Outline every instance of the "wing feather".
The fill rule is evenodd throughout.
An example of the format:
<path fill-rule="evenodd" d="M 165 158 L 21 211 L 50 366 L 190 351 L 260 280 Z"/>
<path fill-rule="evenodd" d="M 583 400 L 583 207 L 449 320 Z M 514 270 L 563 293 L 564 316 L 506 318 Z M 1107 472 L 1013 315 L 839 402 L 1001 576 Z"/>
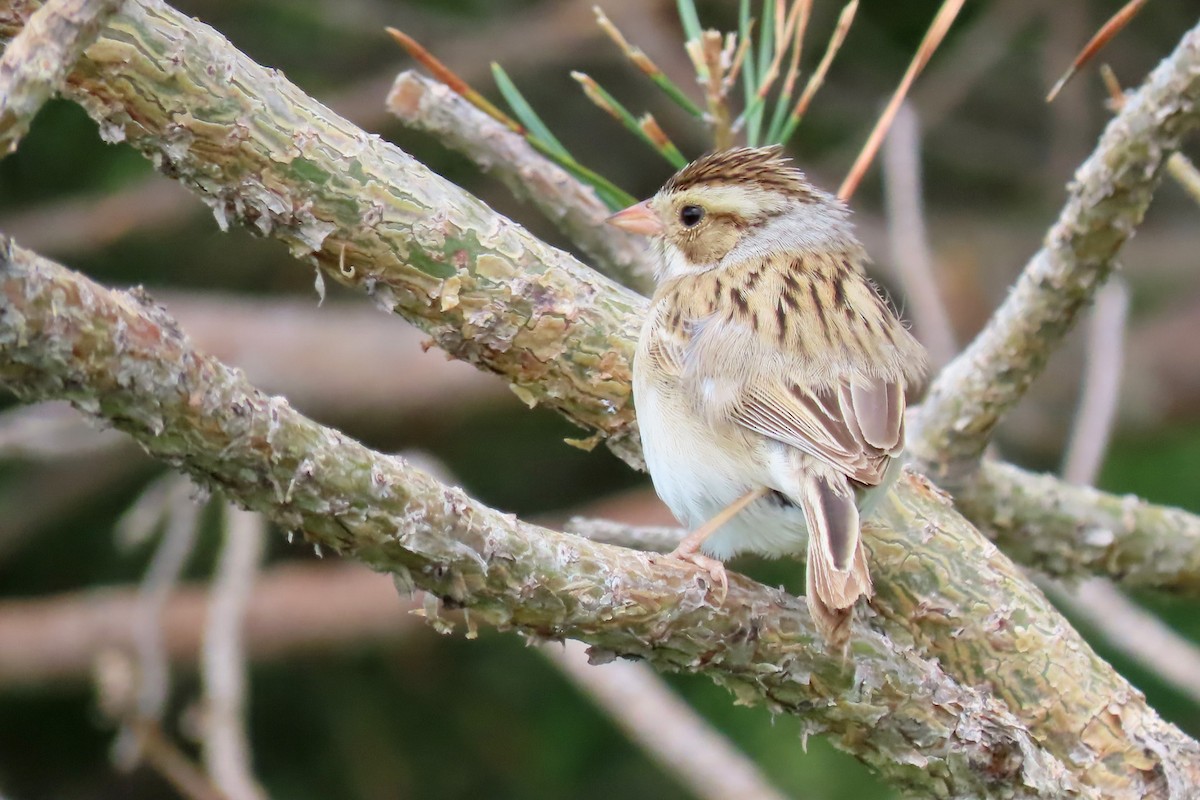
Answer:
<path fill-rule="evenodd" d="M 735 422 L 768 437 L 795 447 L 819 459 L 848 477 L 868 485 L 878 484 L 882 479 L 889 457 L 899 452 L 903 444 L 904 392 L 899 383 L 876 379 L 872 381 L 845 382 L 835 388 L 815 391 L 794 385 L 784 388 L 775 383 L 758 383 L 744 394 L 744 400 L 732 408 L 731 416 Z"/>

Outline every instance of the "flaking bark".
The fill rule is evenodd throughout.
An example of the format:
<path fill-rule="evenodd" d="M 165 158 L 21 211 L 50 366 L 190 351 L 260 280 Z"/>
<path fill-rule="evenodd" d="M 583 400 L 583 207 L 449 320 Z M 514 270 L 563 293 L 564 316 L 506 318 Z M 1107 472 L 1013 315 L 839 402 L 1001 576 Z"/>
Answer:
<path fill-rule="evenodd" d="M 84 281 L 15 250 L 0 283 L 0 377 L 30 397 L 66 396 L 121 425 L 156 454 L 325 543 L 420 583 L 485 620 L 549 635 L 575 635 L 613 652 L 643 655 L 660 666 L 703 670 L 751 696 L 806 714 L 895 783 L 925 793 L 970 796 L 1061 796 L 1077 789 L 1087 796 L 1190 797 L 1197 790 L 1197 745 L 1161 720 L 1077 635 L 1004 557 L 955 514 L 946 500 L 916 476 L 906 479 L 881 511 L 882 526 L 868 533 L 880 590 L 875 615 L 855 630 L 852 677 L 839 660 L 814 653 L 811 627 L 792 599 L 737 580 L 728 607 L 712 610 L 691 573 L 632 554 L 522 525 L 297 416 L 281 401 L 254 392 L 223 366 L 193 353 L 166 316 L 132 298 L 109 295 Z M 125 136 L 228 210 L 360 284 L 444 337 L 456 352 L 551 394 L 557 408 L 600 429 L 622 413 L 619 448 L 636 460 L 631 411 L 597 404 L 596 376 L 568 352 L 567 337 L 608 343 L 601 379 L 627 399 L 627 353 L 639 304 L 570 261 L 539 261 L 551 251 L 393 150 L 373 141 L 239 55 L 208 30 L 152 3 L 132 3 L 118 19 L 119 41 L 104 37 L 72 77 L 73 92 L 111 135 Z M 513 281 L 526 280 L 554 272 L 550 287 L 561 302 L 590 304 L 558 320 L 588 319 L 590 329 L 544 326 L 542 314 L 525 318 L 552 343 L 545 385 L 523 369 L 534 345 L 463 318 L 461 290 L 501 321 L 512 306 L 528 314 L 529 297 L 513 297 Z M 832 694 L 834 688 L 894 694 L 905 711 L 893 719 L 858 695 Z M 455 250 L 466 237 L 497 234 L 517 250 Z M 406 254 L 365 268 L 355 262 L 367 249 L 382 256 L 389 245 Z M 0 4 L 0 34 L 14 26 L 11 4 Z M 986 685 L 1002 703 L 949 678 Z M 168 109 L 158 95 L 165 79 L 175 88 Z M 915 653 L 937 655 L 941 668 Z M 390 190 L 390 177 L 411 182 Z"/>
<path fill-rule="evenodd" d="M 104 22 L 120 5 L 123 0 L 52 0 L 33 14 L 20 33 L 5 49 L 0 62 L 0 157 L 15 149 L 43 104 L 60 89 L 67 75 L 87 46 L 95 40 Z"/>
<path fill-rule="evenodd" d="M 600 437 L 626 463 L 642 465 L 629 385 L 632 351 L 646 301 L 606 280 L 570 256 L 550 248 L 391 145 L 352 126 L 287 82 L 279 73 L 254 64 L 211 29 L 160 4 L 130 2 L 71 74 L 65 93 L 85 106 L 109 139 L 130 141 L 166 173 L 184 182 L 212 206 L 222 225 L 233 218 L 287 243 L 299 257 L 313 259 L 336 278 L 374 295 L 382 304 L 429 333 L 448 353 L 503 376 L 528 404 L 546 404 Z M 1106 508 L 1070 503 L 1079 525 L 1058 524 L 1039 533 L 1045 546 L 1013 551 L 1032 567 L 1045 550 L 1073 546 L 1078 528 L 1111 528 Z M 1055 512 L 1076 489 L 1053 479 L 1017 472 L 1043 486 L 1037 494 L 1012 494 L 1006 503 L 1013 515 L 1026 500 L 1043 504 L 1023 510 L 1028 519 Z M 0 0 L 0 44 L 7 44 L 38 5 L 33 0 Z M 1132 553 L 1150 553 L 1161 526 L 1117 528 L 1113 548 Z M 1184 513 L 1147 504 L 1137 520 L 1180 519 L 1195 529 L 1200 522 Z M 1004 526 L 977 503 L 965 506 L 970 518 L 987 530 Z M 1200 562 L 1200 541 L 1190 536 L 1183 545 L 1188 565 Z M 1196 581 L 1171 580 L 1170 588 L 1190 588 Z M 1107 507 L 1121 500 L 1101 493 L 1096 498 Z M 1149 544 L 1124 547 L 1126 537 Z"/>
<path fill-rule="evenodd" d="M 590 258 L 598 271 L 648 297 L 654 289 L 652 255 L 647 240 L 604 225 L 604 220 L 611 213 L 590 189 L 533 148 L 525 139 L 476 108 L 444 84 L 408 70 L 398 76 L 387 99 L 388 109 L 407 126 L 435 135 L 439 142 L 468 156 L 479 167 L 501 180 L 516 196 L 528 199 Z"/>

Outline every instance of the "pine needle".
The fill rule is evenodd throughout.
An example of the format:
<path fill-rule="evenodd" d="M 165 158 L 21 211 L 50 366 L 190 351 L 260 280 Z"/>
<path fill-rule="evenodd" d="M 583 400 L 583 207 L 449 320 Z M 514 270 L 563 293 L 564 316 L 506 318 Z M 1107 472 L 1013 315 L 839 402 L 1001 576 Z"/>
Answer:
<path fill-rule="evenodd" d="M 940 45 L 966 0 L 944 0 L 895 92 L 881 114 L 855 162 L 838 191 L 837 196 L 844 201 L 849 200 L 872 163 L 892 122 L 912 84 Z"/>
<path fill-rule="evenodd" d="M 653 137 L 643 124 L 632 115 L 620 102 L 588 75 L 574 70 L 570 76 L 581 85 L 588 99 L 623 125 L 661 155 L 678 170 L 686 165 L 687 161 L 651 118 L 652 128 L 658 134 Z"/>
<path fill-rule="evenodd" d="M 1079 70 L 1087 63 L 1139 13 L 1148 0 L 1131 0 L 1108 20 L 1089 41 L 1076 57 L 1071 65 L 1053 86 L 1045 99 L 1047 103 L 1052 102 L 1062 89 Z"/>
<path fill-rule="evenodd" d="M 569 158 L 568 152 L 552 133 L 547 126 L 536 113 L 503 69 L 498 63 L 492 62 L 491 67 L 497 86 L 514 113 L 532 136 L 542 141 L 559 156 Z"/>
<path fill-rule="evenodd" d="M 463 79 L 410 36 L 393 27 L 387 27 L 385 31 L 419 63 L 431 72 L 435 77 L 484 113 L 516 132 L 524 135 L 526 131 L 518 122 L 506 114 L 475 90 Z"/>
<path fill-rule="evenodd" d="M 852 25 L 859 4 L 857 0 L 851 0 L 843 9 L 820 62 L 808 81 L 778 140 L 779 143 L 784 143 L 791 137 L 816 93 L 822 86 L 829 68 L 845 40 Z"/>
<path fill-rule="evenodd" d="M 594 6 L 593 10 L 598 25 L 602 30 L 622 51 L 625 56 L 642 72 L 647 76 L 678 105 L 690 114 L 699 118 L 703 117 L 703 110 L 677 85 L 638 47 L 630 43 L 612 21 L 607 17 L 599 6 Z"/>

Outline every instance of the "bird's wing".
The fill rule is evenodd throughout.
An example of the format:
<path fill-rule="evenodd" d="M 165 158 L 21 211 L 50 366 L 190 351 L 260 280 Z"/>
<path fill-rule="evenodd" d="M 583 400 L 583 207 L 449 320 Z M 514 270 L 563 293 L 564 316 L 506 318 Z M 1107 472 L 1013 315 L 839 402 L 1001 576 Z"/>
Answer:
<path fill-rule="evenodd" d="M 732 420 L 744 427 L 805 452 L 853 480 L 870 486 L 882 483 L 891 457 L 902 448 L 905 398 L 902 384 L 877 378 L 843 383 L 817 392 L 793 382 L 764 382 L 751 385 L 731 411 Z M 830 614 L 853 603 L 860 594 L 870 592 L 870 581 L 854 569 L 861 545 L 859 518 L 852 489 L 846 480 L 812 474 L 800 475 L 802 504 L 811 534 L 809 574 L 820 599 L 829 606 Z"/>
<path fill-rule="evenodd" d="M 822 461 L 848 477 L 863 484 L 874 485 L 881 481 L 890 456 L 897 454 L 903 447 L 905 399 L 903 385 L 898 381 L 856 378 L 838 385 L 817 390 L 784 380 L 752 380 L 728 412 L 735 422 L 761 434 L 799 449 Z"/>
<path fill-rule="evenodd" d="M 746 326 L 704 316 L 681 313 L 679 303 L 662 303 L 655 306 L 656 323 L 651 325 L 640 352 L 655 375 L 680 386 L 696 405 L 697 412 L 715 423 L 732 423 L 804 451 L 855 481 L 872 486 L 881 482 L 890 457 L 903 448 L 905 398 L 903 378 L 868 377 L 867 369 L 856 370 L 854 377 L 834 379 L 828 370 L 818 382 L 793 354 L 778 357 L 762 336 Z"/>

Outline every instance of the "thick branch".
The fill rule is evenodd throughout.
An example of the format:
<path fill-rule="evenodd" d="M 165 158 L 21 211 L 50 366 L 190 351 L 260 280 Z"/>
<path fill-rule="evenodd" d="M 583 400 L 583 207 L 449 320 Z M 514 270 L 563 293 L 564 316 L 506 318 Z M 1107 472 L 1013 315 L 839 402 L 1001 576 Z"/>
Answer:
<path fill-rule="evenodd" d="M 106 19 L 114 13 L 124 0 L 51 0 L 30 17 L 20 34 L 6 47 L 0 60 L 0 157 L 15 149 L 43 104 L 58 90 L 82 53 L 96 38 Z"/>
<path fill-rule="evenodd" d="M 498 178 L 518 197 L 527 198 L 593 260 L 597 269 L 617 281 L 648 296 L 653 290 L 653 274 L 648 243 L 644 237 L 637 237 L 604 225 L 604 220 L 611 213 L 591 189 L 538 152 L 522 137 L 482 112 L 444 85 L 412 71 L 405 71 L 398 76 L 387 99 L 388 109 L 406 125 L 437 136 L 441 143 L 458 151 Z"/>
<path fill-rule="evenodd" d="M 429 332 L 446 351 L 504 376 L 525 400 L 546 402 L 580 424 L 611 437 L 608 445 L 629 463 L 641 463 L 629 391 L 630 359 L 644 301 L 604 280 L 560 252 L 547 247 L 393 147 L 354 128 L 303 94 L 277 74 L 254 65 L 208 28 L 160 6 L 145 6 L 130 2 L 72 76 L 69 92 L 114 136 L 127 138 L 222 211 L 240 212 L 248 223 L 306 253 L 305 232 L 333 229 L 316 258 L 337 273 L 344 243 L 347 280 L 386 298 L 388 305 Z M 33 0 L 0 0 L 0 41 L 14 33 L 34 6 Z M 182 52 L 164 75 L 153 53 Z M 421 271 L 421 266 L 447 273 L 445 280 Z M 1022 512 L 1031 517 L 1045 512 L 1033 506 Z M 483 241 L 501 248 L 487 251 Z"/>
<path fill-rule="evenodd" d="M 1075 576 L 1091 574 L 1107 576 L 1130 588 L 1155 588 L 1200 596 L 1200 518 L 1178 509 L 1153 505 L 1133 495 L 1115 496 L 1089 487 L 1071 485 L 1051 475 L 1032 474 L 1000 462 L 985 461 L 975 476 L 955 497 L 958 509 L 987 532 L 1013 558 L 1052 575 Z"/>
<path fill-rule="evenodd" d="M 371 293 L 379 304 L 419 326 L 450 354 L 506 377 L 523 401 L 546 404 L 606 437 L 614 452 L 633 464 L 641 464 L 629 386 L 629 343 L 635 338 L 643 300 L 532 236 L 395 147 L 359 129 L 303 94 L 279 73 L 254 64 L 211 29 L 156 2 L 129 1 L 71 75 L 64 93 L 85 107 L 111 141 L 126 140 L 201 195 L 223 226 L 233 219 L 285 241 L 295 254 L 323 267 L 338 280 Z M 14 34 L 37 4 L 29 0 L 5 0 L 0 3 L 0 44 Z"/>
<path fill-rule="evenodd" d="M 904 479 L 868 535 L 879 587 L 874 616 L 854 629 L 853 670 L 836 654 L 827 653 L 797 600 L 735 576 L 727 603 L 716 609 L 692 570 L 642 554 L 527 525 L 493 511 L 392 457 L 381 456 L 296 414 L 284 401 L 249 388 L 240 374 L 193 350 L 169 317 L 139 296 L 115 294 L 15 247 L 0 266 L 0 378 L 27 398 L 67 397 L 133 435 L 151 452 L 326 547 L 334 548 L 471 609 L 471 619 L 542 636 L 579 638 L 606 652 L 643 657 L 660 668 L 702 671 L 746 697 L 764 699 L 780 710 L 799 712 L 896 784 L 921 791 L 985 797 L 1017 790 L 1017 796 L 1059 796 L 1078 780 L 1094 787 L 1117 787 L 1116 796 L 1183 797 L 1155 776 L 1169 772 L 1175 788 L 1200 786 L 1200 748 L 1148 708 L 1140 696 L 1098 658 L 1005 557 L 954 514 L 947 501 L 916 476 Z M 966 686 L 987 685 L 1007 703 L 996 703 Z M 1064 773 L 1062 760 L 1070 756 L 1074 778 Z"/>
<path fill-rule="evenodd" d="M 1006 300 L 972 344 L 937 376 L 919 413 L 910 446 L 928 473 L 943 483 L 957 487 L 978 464 L 998 421 L 1016 404 L 1045 365 L 1047 359 L 1112 270 L 1116 253 L 1140 222 L 1157 185 L 1163 162 L 1200 123 L 1200 26 L 1185 34 L 1175 52 L 1165 59 L 1107 127 L 1091 157 L 1077 171 L 1066 206 Z"/>

